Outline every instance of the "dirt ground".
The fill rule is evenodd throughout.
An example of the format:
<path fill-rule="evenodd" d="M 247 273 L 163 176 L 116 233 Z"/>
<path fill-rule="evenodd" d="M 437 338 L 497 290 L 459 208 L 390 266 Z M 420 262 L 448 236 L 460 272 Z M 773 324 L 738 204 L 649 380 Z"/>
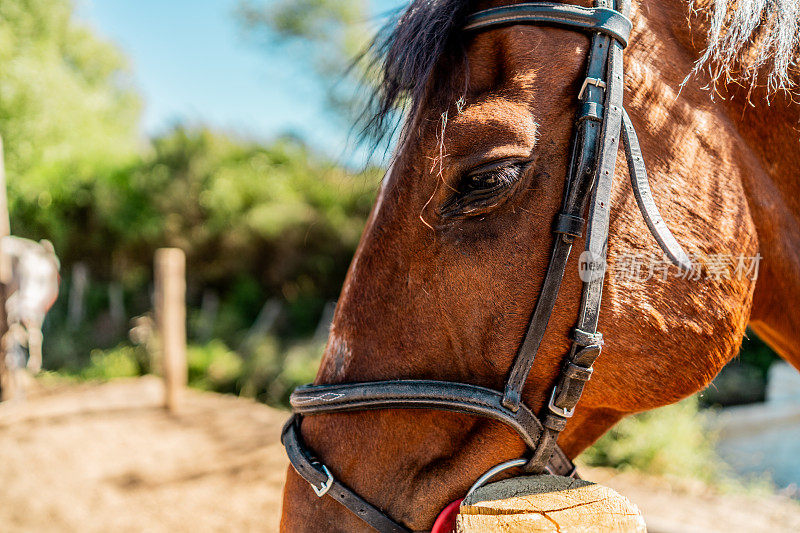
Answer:
<path fill-rule="evenodd" d="M 123 380 L 101 385 L 64 389 L 18 403 L 0 405 L 0 494 L 0 531 L 118 531 L 195 531 L 276 531 L 278 527 L 281 490 L 287 462 L 279 442 L 280 427 L 287 414 L 244 399 L 187 390 L 183 411 L 173 417 L 159 407 L 163 389 L 159 379 L 147 377 L 136 380 Z"/>
<path fill-rule="evenodd" d="M 187 390 L 184 407 L 178 415 L 168 415 L 159 406 L 163 392 L 159 379 L 147 377 L 98 385 L 84 385 L 38 391 L 24 402 L 0 404 L 0 530 L 10 532 L 27 531 L 151 531 L 277 531 L 281 489 L 287 462 L 278 440 L 281 425 L 288 414 L 244 399 Z M 584 477 L 613 487 L 637 504 L 643 511 L 651 533 L 765 531 L 800 531 L 800 504 L 777 497 L 722 496 L 697 483 L 674 482 L 600 469 L 585 469 Z"/>

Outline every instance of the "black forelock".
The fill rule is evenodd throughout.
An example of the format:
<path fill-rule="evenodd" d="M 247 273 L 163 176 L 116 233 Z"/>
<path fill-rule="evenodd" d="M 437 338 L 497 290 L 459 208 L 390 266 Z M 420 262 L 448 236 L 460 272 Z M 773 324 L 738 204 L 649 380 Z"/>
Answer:
<path fill-rule="evenodd" d="M 406 9 L 396 15 L 380 30 L 370 46 L 368 53 L 373 90 L 370 96 L 365 123 L 364 133 L 377 140 L 386 139 L 394 130 L 398 109 L 413 113 L 422 100 L 434 68 L 443 56 L 463 54 L 463 46 L 460 30 L 475 0 L 413 0 Z"/>

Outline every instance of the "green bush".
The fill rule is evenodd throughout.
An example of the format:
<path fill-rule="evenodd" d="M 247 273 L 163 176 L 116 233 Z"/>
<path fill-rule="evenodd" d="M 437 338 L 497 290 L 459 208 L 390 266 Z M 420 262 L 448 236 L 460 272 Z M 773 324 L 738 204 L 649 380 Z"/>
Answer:
<path fill-rule="evenodd" d="M 188 375 L 189 386 L 200 389 L 221 392 L 236 392 L 237 382 L 241 375 L 243 364 L 241 357 L 226 346 L 224 342 L 215 339 L 203 345 L 190 345 L 187 349 Z"/>
<path fill-rule="evenodd" d="M 122 345 L 110 350 L 94 350 L 91 352 L 89 365 L 81 371 L 79 375 L 82 379 L 93 380 L 108 380 L 116 378 L 133 377 L 141 375 L 141 369 L 136 347 Z"/>
<path fill-rule="evenodd" d="M 319 364 L 325 345 L 325 340 L 309 339 L 292 345 L 286 351 L 281 370 L 267 389 L 268 395 L 267 402 L 276 405 L 286 405 L 292 390 L 298 386 L 311 382 L 315 378 Z"/>
<path fill-rule="evenodd" d="M 655 475 L 691 476 L 710 481 L 719 475 L 721 464 L 714 451 L 715 438 L 706 427 L 704 414 L 698 410 L 697 399 L 693 397 L 679 403 L 629 417 L 624 419 L 602 437 L 580 457 L 591 466 L 605 466 L 617 468 L 631 468 Z"/>
<path fill-rule="evenodd" d="M 290 392 L 297 386 L 309 382 L 314 379 L 325 344 L 324 340 L 312 339 L 292 342 L 282 350 L 278 339 L 268 335 L 255 345 L 245 367 L 243 379 L 242 394 L 276 406 L 287 406 Z"/>
<path fill-rule="evenodd" d="M 282 353 L 278 339 L 271 336 L 266 336 L 249 346 L 249 353 L 245 365 L 242 382 L 241 394 L 245 396 L 263 400 L 267 389 L 281 369 L 282 363 Z"/>

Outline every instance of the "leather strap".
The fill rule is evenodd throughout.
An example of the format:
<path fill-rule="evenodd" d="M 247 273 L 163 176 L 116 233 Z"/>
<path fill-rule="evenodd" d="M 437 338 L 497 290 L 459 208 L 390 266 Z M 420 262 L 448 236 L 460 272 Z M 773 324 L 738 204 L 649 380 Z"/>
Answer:
<path fill-rule="evenodd" d="M 632 26 L 631 21 L 624 15 L 614 10 L 602 7 L 588 8 L 573 5 L 547 2 L 524 3 L 487 9 L 469 16 L 463 29 L 465 31 L 475 31 L 503 25 L 531 24 L 564 26 L 578 31 L 599 32 L 611 37 L 621 44 L 623 48 L 627 46 Z"/>
<path fill-rule="evenodd" d="M 576 330 L 580 331 L 578 338 L 591 338 L 596 332 L 601 302 L 606 267 L 605 263 L 610 209 L 610 201 L 622 123 L 623 77 L 622 44 L 612 40 L 609 44 L 607 72 L 605 109 L 601 139 L 601 146 L 592 198 L 587 232 L 586 253 L 592 265 L 588 279 L 584 279 L 580 310 Z M 566 381 L 563 375 L 551 393 L 551 400 L 544 415 L 543 432 L 532 459 L 524 469 L 530 472 L 542 472 L 555 448 L 558 436 L 571 416 L 585 384 L 577 380 Z M 566 361 L 584 369 L 585 374 L 591 375 L 591 364 L 600 352 L 599 345 L 591 350 L 581 351 L 585 347 L 574 340 Z M 627 16 L 630 8 L 629 0 L 616 0 L 623 14 Z M 585 365 L 576 364 L 575 357 L 579 352 L 583 356 Z M 570 390 L 565 393 L 559 390 L 559 386 L 569 386 Z"/>
<path fill-rule="evenodd" d="M 294 413 L 305 415 L 375 409 L 434 409 L 480 416 L 502 422 L 516 431 L 529 448 L 534 448 L 542 432 L 542 424 L 529 408 L 523 405 L 514 413 L 501 405 L 502 396 L 499 391 L 469 384 L 432 380 L 395 380 L 391 381 L 301 386 L 297 388 L 289 398 Z M 563 476 L 574 469 L 574 465 L 559 448 L 553 455 L 554 459 L 549 466 L 553 472 Z"/>
<path fill-rule="evenodd" d="M 688 271 L 692 269 L 691 261 L 664 221 L 655 203 L 650 188 L 646 168 L 635 130 L 627 112 L 623 110 L 623 141 L 634 195 L 643 217 L 648 227 L 659 245 L 665 254 L 675 265 L 684 270 Z"/>
<path fill-rule="evenodd" d="M 412 533 L 409 529 L 397 523 L 381 510 L 363 499 L 345 485 L 334 479 L 327 466 L 311 458 L 301 438 L 299 428 L 301 419 L 300 415 L 293 415 L 287 422 L 283 429 L 281 439 L 290 462 L 297 473 L 313 487 L 319 497 L 329 496 L 337 501 L 380 533 Z"/>
<path fill-rule="evenodd" d="M 557 235 L 554 244 L 550 260 L 541 291 L 537 300 L 533 314 L 529 322 L 528 329 L 509 374 L 502 399 L 502 405 L 512 413 L 522 408 L 522 391 L 548 325 L 566 269 L 573 241 L 566 241 Z"/>
<path fill-rule="evenodd" d="M 584 82 L 581 94 L 583 103 L 577 116 L 572 145 L 572 154 L 563 195 L 561 217 L 582 218 L 594 184 L 602 121 L 602 113 L 605 94 L 599 84 L 588 84 Z M 572 244 L 572 234 L 558 235 L 561 231 L 558 222 L 554 230 L 557 234 L 544 282 L 526 333 L 506 383 L 503 405 L 514 411 L 520 404 L 523 390 L 548 324 L 566 268 Z M 585 80 L 604 80 L 605 76 L 610 38 L 597 32 L 592 38 Z M 596 112 L 600 113 L 600 121 L 589 120 Z"/>

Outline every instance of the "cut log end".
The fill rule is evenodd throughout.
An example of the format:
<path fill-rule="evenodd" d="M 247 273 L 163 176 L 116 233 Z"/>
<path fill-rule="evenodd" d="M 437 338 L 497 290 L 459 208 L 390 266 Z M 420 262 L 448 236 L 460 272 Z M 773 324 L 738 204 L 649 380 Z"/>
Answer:
<path fill-rule="evenodd" d="M 609 488 L 586 481 L 557 476 L 544 475 L 512 478 L 484 486 L 477 490 L 462 503 L 457 520 L 458 533 L 519 532 L 646 532 L 645 522 L 638 508 L 626 498 Z"/>

